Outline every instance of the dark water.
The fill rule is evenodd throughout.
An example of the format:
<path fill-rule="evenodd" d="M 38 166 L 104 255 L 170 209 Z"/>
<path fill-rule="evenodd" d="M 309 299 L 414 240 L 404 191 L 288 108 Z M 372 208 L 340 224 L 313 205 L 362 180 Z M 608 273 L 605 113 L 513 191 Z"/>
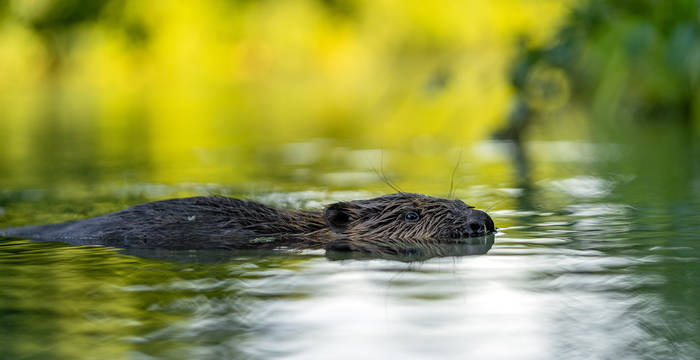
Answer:
<path fill-rule="evenodd" d="M 529 142 L 524 153 L 514 152 L 511 144 L 485 143 L 468 150 L 456 194 L 467 202 L 489 210 L 500 232 L 486 255 L 445 256 L 426 259 L 338 259 L 319 251 L 227 252 L 124 251 L 96 246 L 71 247 L 58 243 L 35 243 L 14 239 L 0 239 L 0 359 L 266 359 L 391 358 L 414 359 L 700 359 L 700 176 L 696 144 L 656 136 L 654 142 L 629 144 L 557 142 Z M 251 197 L 273 205 L 316 208 L 330 201 L 377 195 L 381 190 L 350 187 L 325 192 L 317 182 L 306 191 L 294 191 L 301 185 L 288 179 L 276 179 L 278 191 L 242 191 L 234 186 L 205 184 L 93 183 L 62 192 L 51 186 L 25 189 L 18 180 L 6 179 L 2 195 L 0 225 L 68 220 L 109 211 L 144 200 L 187 194 L 223 193 Z M 407 190 L 421 192 L 433 182 L 428 177 L 416 177 Z M 398 178 L 412 176 L 408 166 L 397 170 Z"/>

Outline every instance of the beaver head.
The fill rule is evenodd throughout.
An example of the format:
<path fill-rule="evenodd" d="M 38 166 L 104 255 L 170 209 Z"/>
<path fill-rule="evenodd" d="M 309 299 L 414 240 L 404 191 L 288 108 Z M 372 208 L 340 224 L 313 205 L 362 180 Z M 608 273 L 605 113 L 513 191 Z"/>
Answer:
<path fill-rule="evenodd" d="M 334 239 L 327 246 L 327 250 L 344 251 L 370 251 L 387 247 L 394 247 L 398 244 L 405 246 L 411 244 L 421 245 L 485 235 L 495 232 L 495 226 L 489 215 L 466 204 L 460 200 L 451 200 L 410 193 L 396 193 L 372 199 L 334 203 L 325 208 L 325 222 L 334 234 Z"/>

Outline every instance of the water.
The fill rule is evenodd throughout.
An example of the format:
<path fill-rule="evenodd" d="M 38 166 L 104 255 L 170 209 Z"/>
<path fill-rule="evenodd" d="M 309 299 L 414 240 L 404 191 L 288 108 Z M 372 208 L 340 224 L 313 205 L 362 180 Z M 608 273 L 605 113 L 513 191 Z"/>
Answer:
<path fill-rule="evenodd" d="M 448 359 L 700 359 L 700 280 L 700 244 L 700 179 L 697 147 L 692 142 L 679 150 L 673 137 L 657 146 L 563 142 L 531 142 L 521 154 L 508 144 L 488 142 L 467 149 L 456 187 L 457 196 L 490 212 L 499 230 L 486 255 L 443 256 L 426 259 L 337 258 L 318 251 L 217 252 L 213 251 L 127 251 L 95 246 L 70 247 L 59 243 L 36 243 L 15 239 L 0 239 L 0 359 L 353 359 L 357 358 Z M 273 179 L 274 189 L 265 191 L 225 184 L 181 184 L 92 182 L 61 189 L 50 185 L 27 189 L 16 179 L 5 179 L 0 225 L 60 221 L 94 215 L 143 201 L 184 194 L 222 193 L 250 197 L 278 206 L 318 208 L 331 201 L 380 195 L 382 185 L 356 186 L 326 190 L 316 181 L 303 190 L 292 178 Z M 386 170 L 411 191 L 431 190 L 432 178 L 411 173 L 412 167 L 389 162 Z M 311 168 L 321 178 L 338 169 Z M 348 172 L 363 173 L 355 167 Z"/>

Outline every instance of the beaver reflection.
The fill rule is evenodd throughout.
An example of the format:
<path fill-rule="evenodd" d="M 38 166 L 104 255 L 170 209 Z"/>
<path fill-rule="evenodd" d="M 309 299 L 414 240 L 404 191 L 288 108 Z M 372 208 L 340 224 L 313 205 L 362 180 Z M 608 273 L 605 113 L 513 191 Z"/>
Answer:
<path fill-rule="evenodd" d="M 96 244 L 125 248 L 200 249 L 265 249 L 285 247 L 302 248 L 324 248 L 336 252 L 353 252 L 395 254 L 441 248 L 437 244 L 451 244 L 465 251 L 468 247 L 459 244 L 460 239 L 480 237 L 495 232 L 494 222 L 487 214 L 459 200 L 451 200 L 410 193 L 398 193 L 370 199 L 340 202 L 327 206 L 324 211 L 288 210 L 274 208 L 255 202 L 217 196 L 174 199 L 141 204 L 124 210 L 88 219 L 58 224 L 5 229 L 0 235 L 11 237 L 19 237 L 42 241 L 60 241 L 75 245 Z"/>
<path fill-rule="evenodd" d="M 482 255 L 487 253 L 491 248 L 494 243 L 494 235 L 491 234 L 483 236 L 451 240 L 418 241 L 390 242 L 370 244 L 359 244 L 354 247 L 344 248 L 340 251 L 336 251 L 329 246 L 327 246 L 326 256 L 332 260 L 359 259 L 378 258 L 405 261 L 421 261 L 436 257 L 450 257 L 470 255 Z"/>

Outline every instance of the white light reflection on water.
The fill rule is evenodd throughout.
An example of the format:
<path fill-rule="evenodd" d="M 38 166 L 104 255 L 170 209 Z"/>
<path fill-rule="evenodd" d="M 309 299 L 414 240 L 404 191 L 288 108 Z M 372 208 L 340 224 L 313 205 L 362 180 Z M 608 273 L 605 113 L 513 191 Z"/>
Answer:
<path fill-rule="evenodd" d="M 327 359 L 331 353 L 337 359 L 365 358 L 454 359 L 472 358 L 511 359 L 612 358 L 627 345 L 651 340 L 637 317 L 627 316 L 636 308 L 654 309 L 654 297 L 622 295 L 618 290 L 628 292 L 638 287 L 663 284 L 664 279 L 657 276 L 642 277 L 629 274 L 605 274 L 607 270 L 639 264 L 637 260 L 566 254 L 538 255 L 534 254 L 482 256 L 453 259 L 436 259 L 420 264 L 393 263 L 381 260 L 332 262 L 317 258 L 305 263 L 303 271 L 293 276 L 276 275 L 274 280 L 263 278 L 246 282 L 248 291 L 257 295 L 269 293 L 282 298 L 255 303 L 256 312 L 264 313 L 256 327 L 265 331 L 247 340 L 244 352 L 256 358 Z M 283 293 L 306 295 L 296 298 L 283 297 Z"/>
<path fill-rule="evenodd" d="M 465 259 L 442 259 L 420 264 L 394 264 L 379 260 L 366 262 L 356 261 L 328 263 L 316 260 L 305 269 L 303 277 L 311 276 L 299 283 L 315 284 L 314 297 L 301 301 L 272 303 L 274 310 L 267 321 L 272 332 L 254 341 L 252 347 L 261 358 L 270 357 L 265 349 L 286 349 L 288 358 L 311 359 L 327 359 L 330 353 L 336 358 L 380 358 L 389 358 L 398 354 L 403 358 L 424 358 L 429 355 L 444 358 L 462 358 L 470 355 L 487 354 L 491 357 L 507 356 L 510 350 L 502 347 L 503 342 L 518 343 L 525 355 L 529 353 L 533 358 L 547 347 L 546 337 L 537 324 L 537 318 L 541 316 L 547 296 L 529 296 L 526 291 L 493 280 L 505 271 L 487 257 Z M 295 329 L 293 335 L 277 329 Z M 286 348 L 284 344 L 290 340 L 292 345 Z"/>

